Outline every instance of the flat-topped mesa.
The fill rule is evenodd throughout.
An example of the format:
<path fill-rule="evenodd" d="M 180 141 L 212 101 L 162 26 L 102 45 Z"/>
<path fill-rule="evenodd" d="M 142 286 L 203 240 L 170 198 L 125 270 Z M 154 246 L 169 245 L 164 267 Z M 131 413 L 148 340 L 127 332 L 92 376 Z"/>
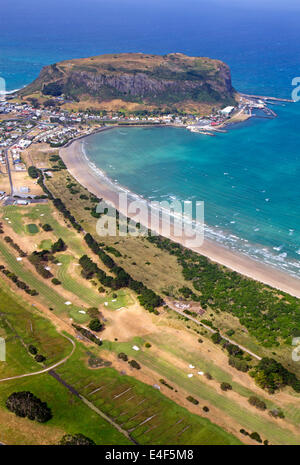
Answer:
<path fill-rule="evenodd" d="M 56 96 L 64 94 L 66 98 L 81 102 L 95 102 L 98 107 L 102 103 L 108 110 L 110 101 L 114 110 L 121 108 L 141 109 L 146 108 L 163 110 L 167 108 L 188 111 L 195 110 L 206 107 L 219 107 L 234 103 L 236 92 L 232 86 L 230 70 L 228 66 L 221 61 L 203 57 L 190 57 L 180 53 L 174 53 L 162 56 L 137 53 L 103 55 L 87 58 L 70 60 L 44 67 L 36 80 L 19 93 L 24 96 L 40 91 L 43 95 Z"/>

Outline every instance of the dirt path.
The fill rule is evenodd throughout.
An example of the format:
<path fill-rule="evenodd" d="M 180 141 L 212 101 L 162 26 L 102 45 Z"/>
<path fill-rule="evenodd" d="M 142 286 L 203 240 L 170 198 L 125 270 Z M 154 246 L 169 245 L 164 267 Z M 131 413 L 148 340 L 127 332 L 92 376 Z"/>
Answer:
<path fill-rule="evenodd" d="M 72 345 L 72 349 L 71 353 L 62 360 L 49 367 L 39 371 L 31 373 L 24 374 L 2 379 L 0 379 L 0 382 L 3 382 L 33 376 L 41 374 L 46 373 L 56 368 L 66 362 L 73 354 L 75 350 L 76 346 L 73 340 L 70 338 L 62 334 L 62 336 L 69 340 L 70 341 Z"/>
<path fill-rule="evenodd" d="M 168 303 L 172 310 L 184 317 L 203 327 L 212 333 L 216 333 L 217 331 L 206 325 L 189 315 L 179 310 L 175 307 Z M 230 339 L 229 338 L 224 336 L 220 333 L 221 337 L 230 343 L 237 346 L 242 350 L 246 352 L 258 360 L 261 360 L 262 358 L 256 354 L 252 352 L 243 346 Z"/>

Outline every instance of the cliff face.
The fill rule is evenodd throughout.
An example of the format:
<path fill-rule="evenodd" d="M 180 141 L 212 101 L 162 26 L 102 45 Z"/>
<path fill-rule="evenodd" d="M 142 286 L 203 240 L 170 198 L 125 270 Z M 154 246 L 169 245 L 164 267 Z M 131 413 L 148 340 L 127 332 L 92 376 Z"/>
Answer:
<path fill-rule="evenodd" d="M 126 102 L 135 102 L 146 105 L 175 107 L 187 102 L 214 104 L 224 104 L 231 103 L 234 97 L 235 91 L 232 86 L 229 67 L 220 61 L 207 58 L 191 57 L 180 54 L 171 54 L 164 56 L 137 54 L 122 54 L 118 55 L 105 55 L 83 59 L 66 61 L 53 65 L 44 67 L 36 80 L 22 91 L 23 96 L 38 91 L 46 95 L 57 95 L 64 94 L 68 97 L 79 101 L 83 99 L 90 98 L 100 102 L 120 99 Z"/>

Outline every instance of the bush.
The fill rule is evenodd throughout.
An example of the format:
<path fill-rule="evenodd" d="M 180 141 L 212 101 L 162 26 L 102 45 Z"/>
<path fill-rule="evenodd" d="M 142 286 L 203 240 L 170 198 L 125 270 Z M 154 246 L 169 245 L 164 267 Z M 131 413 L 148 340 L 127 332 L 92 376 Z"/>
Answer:
<path fill-rule="evenodd" d="M 52 225 L 47 224 L 43 224 L 45 225 L 42 225 L 42 228 L 43 230 L 49 232 L 47 231 L 51 231 L 54 229 L 50 226 Z"/>
<path fill-rule="evenodd" d="M 246 436 L 249 436 L 249 434 L 246 430 L 242 428 L 241 430 L 240 428 L 240 433 Z"/>
<path fill-rule="evenodd" d="M 139 370 L 140 368 L 141 370 L 141 367 L 138 362 L 134 361 L 136 360 L 131 360 L 129 363 L 131 367 Z"/>
<path fill-rule="evenodd" d="M 60 285 L 61 284 L 61 280 L 60 282 L 57 278 L 53 278 L 52 281 L 53 284 L 56 285 Z"/>
<path fill-rule="evenodd" d="M 161 384 L 162 384 L 171 390 L 174 390 L 173 386 L 172 386 L 165 381 L 164 379 L 161 379 L 159 380 Z"/>
<path fill-rule="evenodd" d="M 101 331 L 102 327 L 103 327 L 98 318 L 94 318 L 90 321 L 89 325 L 89 329 L 91 329 L 93 331 L 97 332 Z"/>
<path fill-rule="evenodd" d="M 207 413 L 208 411 L 209 413 L 209 408 L 206 406 L 204 406 L 203 409 L 203 411 Z"/>
<path fill-rule="evenodd" d="M 14 413 L 18 416 L 23 418 L 27 418 L 31 420 L 35 420 L 41 423 L 46 422 L 52 418 L 52 414 L 50 409 L 45 402 L 43 402 L 38 398 L 28 391 L 23 391 L 21 392 L 15 392 L 9 396 L 6 402 L 6 406 L 10 411 Z"/>
<path fill-rule="evenodd" d="M 146 342 L 145 345 L 146 348 L 151 348 L 151 344 L 148 342 Z"/>
<path fill-rule="evenodd" d="M 223 339 L 222 339 L 221 335 L 217 332 L 215 333 L 213 333 L 211 337 L 212 341 L 216 344 L 220 344 Z"/>
<path fill-rule="evenodd" d="M 45 361 L 46 360 L 46 356 L 45 358 L 43 355 L 39 354 L 35 356 L 35 360 L 36 362 L 41 363 Z"/>
<path fill-rule="evenodd" d="M 208 372 L 206 372 L 204 376 L 209 380 L 212 380 L 213 379 L 212 375 Z"/>
<path fill-rule="evenodd" d="M 36 355 L 38 352 L 37 348 L 35 346 L 31 345 L 29 345 L 28 348 L 29 353 L 33 355 Z"/>
<path fill-rule="evenodd" d="M 246 372 L 249 370 L 249 366 L 247 362 L 246 361 L 236 357 L 232 356 L 230 356 L 228 360 L 229 365 L 240 371 L 245 372 Z"/>
<path fill-rule="evenodd" d="M 88 308 L 87 312 L 89 316 L 93 319 L 98 319 L 99 315 L 99 313 L 98 308 L 94 307 L 89 307 L 91 308 Z"/>
<path fill-rule="evenodd" d="M 281 418 L 281 419 L 285 418 L 285 416 L 283 412 L 282 411 L 282 410 L 274 408 L 275 409 L 273 409 L 269 411 L 269 415 L 275 418 Z"/>
<path fill-rule="evenodd" d="M 232 390 L 232 386 L 230 384 L 226 382 L 222 382 L 220 386 L 223 391 L 225 391 Z"/>
<path fill-rule="evenodd" d="M 255 406 L 257 409 L 265 411 L 267 407 L 264 401 L 255 396 L 251 396 L 250 398 L 249 396 L 248 402 L 251 404 L 249 405 Z"/>
<path fill-rule="evenodd" d="M 128 356 L 124 353 L 122 352 L 118 354 L 118 358 L 121 359 L 126 362 L 128 361 Z"/>
<path fill-rule="evenodd" d="M 199 401 L 191 396 L 188 396 L 186 399 L 190 402 L 194 404 L 194 405 L 198 405 L 199 403 Z"/>
<path fill-rule="evenodd" d="M 63 436 L 59 443 L 59 445 L 66 445 L 71 446 L 75 445 L 88 446 L 96 445 L 94 441 L 80 433 L 77 433 L 77 434 L 70 435 L 72 434 L 67 434 Z"/>
<path fill-rule="evenodd" d="M 250 438 L 260 443 L 262 443 L 262 440 L 260 436 L 257 432 L 254 432 L 250 434 Z"/>

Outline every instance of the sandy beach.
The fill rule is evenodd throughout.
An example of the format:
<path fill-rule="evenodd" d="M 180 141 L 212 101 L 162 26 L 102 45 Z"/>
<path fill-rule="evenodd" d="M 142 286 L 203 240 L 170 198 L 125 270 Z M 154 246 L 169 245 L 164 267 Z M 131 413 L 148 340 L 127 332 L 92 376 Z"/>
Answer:
<path fill-rule="evenodd" d="M 284 273 L 244 255 L 236 253 L 208 239 L 204 239 L 204 244 L 200 247 L 191 248 L 196 252 L 207 257 L 213 261 L 225 266 L 248 277 L 256 280 L 300 298 L 300 279 L 295 278 L 286 273 Z M 68 146 L 60 150 L 60 155 L 70 172 L 76 180 L 93 194 L 111 204 L 118 209 L 118 193 L 117 186 L 107 181 L 100 171 L 93 168 L 84 154 L 82 148 L 82 140 L 76 140 Z M 172 239 L 184 244 L 184 239 L 180 240 L 171 236 Z M 127 211 L 120 210 L 121 213 L 127 216 Z M 142 221 L 141 219 L 141 223 L 146 224 L 148 220 Z"/>

